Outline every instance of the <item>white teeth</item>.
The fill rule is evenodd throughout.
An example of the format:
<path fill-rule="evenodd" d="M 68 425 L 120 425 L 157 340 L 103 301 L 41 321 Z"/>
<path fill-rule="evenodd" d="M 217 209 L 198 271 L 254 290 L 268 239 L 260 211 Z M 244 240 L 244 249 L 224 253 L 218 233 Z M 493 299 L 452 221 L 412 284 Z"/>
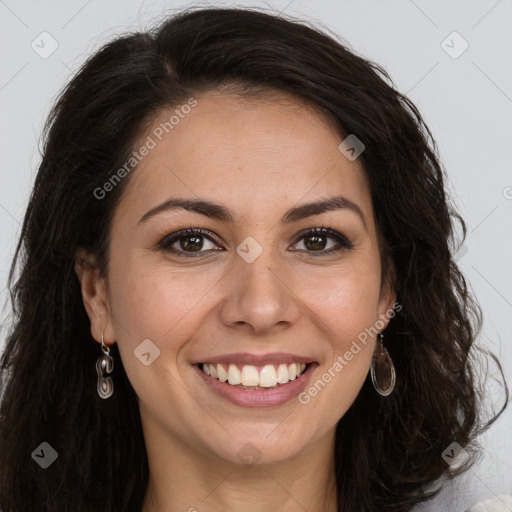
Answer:
<path fill-rule="evenodd" d="M 254 366 L 249 365 L 245 365 L 242 369 L 241 376 L 241 383 L 245 386 L 258 386 L 260 379 L 257 368 Z"/>
<path fill-rule="evenodd" d="M 229 384 L 233 385 L 237 385 L 241 383 L 241 373 L 235 365 L 231 364 L 230 363 L 227 375 Z"/>
<path fill-rule="evenodd" d="M 222 364 L 208 364 L 206 363 L 202 365 L 204 373 L 223 382 L 227 382 L 231 385 L 236 386 L 241 385 L 247 387 L 260 388 L 267 388 L 274 387 L 278 384 L 285 384 L 290 381 L 294 380 L 302 374 L 307 366 L 303 363 L 281 364 L 276 368 L 273 364 L 265 365 L 259 372 L 255 365 L 243 365 L 241 372 L 235 364 L 224 365 Z M 228 366 L 228 371 L 225 370 L 224 366 Z"/>
<path fill-rule="evenodd" d="M 282 384 L 286 384 L 289 380 L 289 373 L 287 368 L 285 364 L 281 364 L 278 368 L 277 375 L 277 383 Z"/>
<path fill-rule="evenodd" d="M 259 387 L 271 387 L 277 385 L 277 374 L 275 369 L 273 365 L 265 365 L 262 369 L 259 375 Z"/>
<path fill-rule="evenodd" d="M 219 380 L 222 382 L 226 382 L 228 379 L 228 374 L 224 368 L 221 364 L 218 364 L 217 367 L 217 371 Z"/>

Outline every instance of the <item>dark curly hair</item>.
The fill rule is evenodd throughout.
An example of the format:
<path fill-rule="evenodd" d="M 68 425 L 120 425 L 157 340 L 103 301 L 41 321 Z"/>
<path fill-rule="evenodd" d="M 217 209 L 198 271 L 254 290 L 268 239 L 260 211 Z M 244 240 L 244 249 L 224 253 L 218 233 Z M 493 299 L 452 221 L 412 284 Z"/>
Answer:
<path fill-rule="evenodd" d="M 435 494 L 432 486 L 440 477 L 457 475 L 440 455 L 453 442 L 459 443 L 472 456 L 460 472 L 474 462 L 478 453 L 475 439 L 502 412 L 509 398 L 505 382 L 506 401 L 501 410 L 484 419 L 474 341 L 481 327 L 482 314 L 454 260 L 456 220 L 462 228 L 462 241 L 467 233 L 464 221 L 451 205 L 444 188 L 445 177 L 434 139 L 414 104 L 394 88 L 390 76 L 376 64 L 360 56 L 336 39 L 303 21 L 253 9 L 235 8 L 190 8 L 173 15 L 150 30 L 119 36 L 91 56 L 62 91 L 45 124 L 43 153 L 10 272 L 9 285 L 14 320 L 1 361 L 0 458 L 0 506 L 3 512 L 140 511 L 146 491 L 149 471 L 136 395 L 125 373 L 116 344 L 111 349 L 116 360 L 115 393 L 107 402 L 97 397 L 95 363 L 101 351 L 92 337 L 75 268 L 76 251 L 83 249 L 96 257 L 101 276 L 108 276 L 110 229 L 113 215 L 129 176 L 101 201 L 93 194 L 129 157 L 140 134 L 161 109 L 176 106 L 194 94 L 221 88 L 248 95 L 263 91 L 285 92 L 323 112 L 343 138 L 354 133 L 367 147 L 360 157 L 369 181 L 379 239 L 384 278 L 391 278 L 401 308 L 387 326 L 385 341 L 398 375 L 396 389 L 387 399 L 378 396 L 367 381 L 336 429 L 336 480 L 340 511 L 406 511 Z M 30 460 L 33 450 L 45 440 L 59 453 L 59 462 L 43 471 Z"/>

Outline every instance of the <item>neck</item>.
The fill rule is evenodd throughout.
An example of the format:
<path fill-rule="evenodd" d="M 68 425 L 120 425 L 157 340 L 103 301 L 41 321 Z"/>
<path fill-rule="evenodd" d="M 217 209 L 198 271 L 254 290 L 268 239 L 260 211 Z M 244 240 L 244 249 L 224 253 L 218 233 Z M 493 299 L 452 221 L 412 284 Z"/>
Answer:
<path fill-rule="evenodd" d="M 178 440 L 160 426 L 153 424 L 144 427 L 150 473 L 149 484 L 141 512 L 220 512 L 239 510 L 246 512 L 259 512 L 263 510 L 278 510 L 282 512 L 296 512 L 303 509 L 312 512 L 338 512 L 336 484 L 334 466 L 334 431 L 303 449 L 293 458 L 286 461 L 263 465 L 256 464 L 251 466 L 227 461 L 212 453 L 198 452 L 197 448 Z"/>

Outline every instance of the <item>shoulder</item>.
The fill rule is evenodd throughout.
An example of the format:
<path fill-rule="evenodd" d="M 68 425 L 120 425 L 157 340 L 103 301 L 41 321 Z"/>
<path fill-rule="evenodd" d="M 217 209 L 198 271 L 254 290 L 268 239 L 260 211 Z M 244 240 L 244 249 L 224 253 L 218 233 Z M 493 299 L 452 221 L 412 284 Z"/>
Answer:
<path fill-rule="evenodd" d="M 501 495 L 491 499 L 485 500 L 474 505 L 465 512 L 507 512 L 512 511 L 512 495 Z"/>

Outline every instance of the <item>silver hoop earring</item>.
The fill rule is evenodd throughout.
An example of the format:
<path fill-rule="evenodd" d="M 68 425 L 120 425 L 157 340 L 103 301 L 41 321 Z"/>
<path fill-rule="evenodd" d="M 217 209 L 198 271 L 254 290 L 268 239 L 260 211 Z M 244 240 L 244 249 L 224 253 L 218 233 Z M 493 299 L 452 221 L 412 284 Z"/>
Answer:
<path fill-rule="evenodd" d="M 383 336 L 380 332 L 377 344 L 372 360 L 371 367 L 371 380 L 376 391 L 382 396 L 387 396 L 391 394 L 394 388 L 396 380 L 396 375 L 394 365 L 388 352 L 384 346 L 382 340 Z"/>
<path fill-rule="evenodd" d="M 112 373 L 114 364 L 113 358 L 109 355 L 110 349 L 104 342 L 104 336 L 102 333 L 102 346 L 101 346 L 103 353 L 98 359 L 96 363 L 96 369 L 98 377 L 97 386 L 97 390 L 98 394 L 102 399 L 106 399 L 113 395 L 114 388 L 113 381 L 111 377 L 103 375 Z"/>

